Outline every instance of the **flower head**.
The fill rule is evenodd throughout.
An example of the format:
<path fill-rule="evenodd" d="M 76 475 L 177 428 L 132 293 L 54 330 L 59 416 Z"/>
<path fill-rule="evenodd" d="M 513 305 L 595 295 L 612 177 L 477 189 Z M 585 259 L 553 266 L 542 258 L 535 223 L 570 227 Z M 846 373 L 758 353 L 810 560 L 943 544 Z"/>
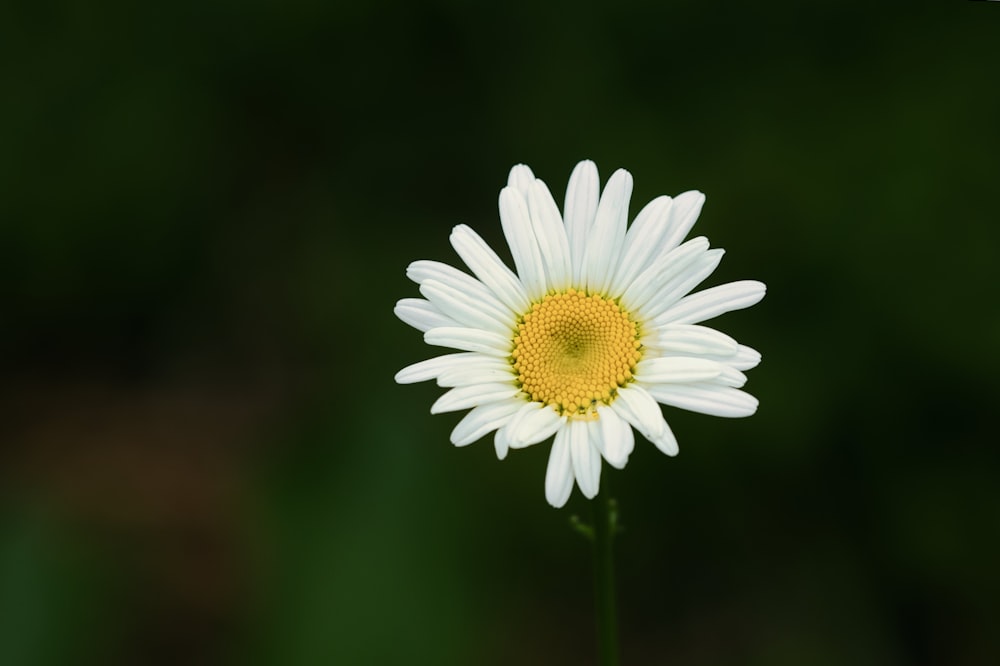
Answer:
<path fill-rule="evenodd" d="M 546 499 L 555 507 L 566 504 L 575 482 L 588 499 L 598 494 L 602 459 L 623 469 L 634 446 L 633 428 L 669 456 L 678 453 L 677 442 L 657 403 L 718 416 L 741 417 L 755 413 L 758 400 L 742 391 L 746 371 L 760 363 L 760 354 L 717 331 L 697 324 L 723 313 L 753 305 L 765 295 L 765 284 L 747 280 L 689 293 L 717 267 L 723 253 L 701 236 L 682 243 L 700 213 L 705 196 L 696 191 L 653 199 L 627 226 L 632 177 L 626 170 L 616 170 L 600 194 L 597 168 L 592 161 L 579 162 L 571 175 L 562 215 L 544 182 L 525 165 L 514 166 L 499 198 L 500 219 L 517 273 L 510 270 L 482 238 L 466 225 L 455 226 L 450 241 L 473 275 L 437 261 L 415 261 L 406 270 L 424 297 L 399 300 L 394 311 L 401 320 L 423 332 L 426 343 L 459 351 L 417 363 L 397 372 L 396 382 L 409 383 L 434 379 L 447 390 L 431 407 L 432 414 L 471 409 L 450 434 L 455 446 L 466 446 L 493 431 L 496 454 L 503 460 L 510 449 L 539 444 L 554 435 L 545 481 Z"/>

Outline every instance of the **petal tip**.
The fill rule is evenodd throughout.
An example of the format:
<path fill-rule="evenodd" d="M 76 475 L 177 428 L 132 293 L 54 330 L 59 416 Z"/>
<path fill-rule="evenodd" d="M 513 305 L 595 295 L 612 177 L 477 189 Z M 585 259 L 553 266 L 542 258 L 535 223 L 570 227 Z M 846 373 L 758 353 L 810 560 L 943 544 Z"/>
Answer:
<path fill-rule="evenodd" d="M 565 504 L 567 500 L 564 500 L 560 503 L 556 501 L 553 501 L 553 499 L 546 496 L 546 500 L 550 506 L 554 508 L 554 509 L 558 509 L 562 508 Z"/>

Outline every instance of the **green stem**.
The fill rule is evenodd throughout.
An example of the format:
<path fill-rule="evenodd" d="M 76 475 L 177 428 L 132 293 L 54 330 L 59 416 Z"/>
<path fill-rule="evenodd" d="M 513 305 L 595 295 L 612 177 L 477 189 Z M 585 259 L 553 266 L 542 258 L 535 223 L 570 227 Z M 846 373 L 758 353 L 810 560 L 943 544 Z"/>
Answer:
<path fill-rule="evenodd" d="M 600 661 L 600 666 L 615 666 L 619 665 L 618 652 L 618 640 L 613 559 L 613 541 L 617 527 L 617 504 L 615 500 L 599 496 L 595 501 L 594 532 L 593 544 L 594 554 L 595 593 L 597 610 L 597 624 Z"/>

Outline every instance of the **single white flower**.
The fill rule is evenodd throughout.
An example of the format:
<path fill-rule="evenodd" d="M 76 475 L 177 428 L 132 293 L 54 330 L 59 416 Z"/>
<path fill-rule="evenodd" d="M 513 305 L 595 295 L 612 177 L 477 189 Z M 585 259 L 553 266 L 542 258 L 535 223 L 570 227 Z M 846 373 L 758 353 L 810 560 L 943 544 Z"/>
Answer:
<path fill-rule="evenodd" d="M 546 500 L 556 508 L 566 504 L 575 481 L 587 499 L 598 494 L 602 458 L 616 468 L 623 468 L 634 445 L 633 427 L 668 456 L 677 454 L 678 444 L 657 403 L 717 416 L 742 417 L 755 413 L 758 401 L 740 389 L 747 379 L 742 371 L 757 366 L 762 356 L 756 351 L 715 330 L 697 324 L 729 311 L 749 307 L 765 296 L 765 285 L 755 280 L 735 282 L 688 294 L 718 266 L 724 250 L 712 249 L 704 236 L 681 243 L 699 216 L 705 195 L 697 191 L 656 198 L 643 208 L 626 231 L 632 184 L 631 173 L 620 169 L 613 174 L 599 197 L 599 172 L 591 160 L 578 163 L 569 180 L 562 216 L 545 183 L 525 165 L 514 166 L 499 197 L 500 220 L 517 270 L 514 274 L 480 236 L 466 225 L 455 226 L 449 240 L 475 277 L 439 261 L 414 261 L 406 270 L 424 298 L 402 298 L 394 309 L 399 319 L 423 332 L 426 344 L 461 350 L 414 364 L 396 374 L 397 383 L 410 383 L 434 379 L 448 390 L 431 407 L 432 414 L 471 409 L 450 434 L 455 446 L 467 446 L 493 430 L 497 456 L 503 460 L 510 449 L 534 445 L 554 436 L 545 479 Z"/>

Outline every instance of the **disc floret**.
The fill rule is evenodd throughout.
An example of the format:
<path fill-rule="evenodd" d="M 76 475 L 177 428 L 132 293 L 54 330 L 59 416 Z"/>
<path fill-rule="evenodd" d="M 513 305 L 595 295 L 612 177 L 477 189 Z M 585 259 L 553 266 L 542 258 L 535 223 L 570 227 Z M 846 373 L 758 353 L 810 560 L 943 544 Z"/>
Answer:
<path fill-rule="evenodd" d="M 551 293 L 532 305 L 519 321 L 513 341 L 512 364 L 522 389 L 533 401 L 553 406 L 560 413 L 579 418 L 596 418 L 596 408 L 599 403 L 610 404 L 616 396 L 618 389 L 632 381 L 636 365 L 643 355 L 637 324 L 620 304 L 612 299 L 570 288 L 564 292 Z"/>

